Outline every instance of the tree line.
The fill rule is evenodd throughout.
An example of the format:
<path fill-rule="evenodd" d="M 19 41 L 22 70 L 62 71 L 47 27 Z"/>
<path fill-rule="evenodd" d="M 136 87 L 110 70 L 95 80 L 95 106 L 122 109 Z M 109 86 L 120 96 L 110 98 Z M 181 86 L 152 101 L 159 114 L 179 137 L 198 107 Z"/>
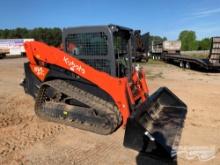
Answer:
<path fill-rule="evenodd" d="M 180 48 L 184 51 L 199 50 L 206 50 L 210 49 L 211 43 L 211 39 L 209 38 L 205 38 L 201 40 L 197 40 L 196 33 L 195 31 L 189 31 L 185 30 L 183 31 L 179 34 L 179 38 L 178 39 L 180 40 L 182 44 L 182 48 Z"/>
<path fill-rule="evenodd" d="M 198 50 L 206 50 L 210 49 L 211 43 L 211 39 L 209 38 L 205 38 L 201 40 L 197 40 L 196 33 L 195 31 L 183 30 L 185 31 L 180 32 L 178 39 L 179 40 L 181 41 L 182 47 L 181 45 L 181 50 L 185 51 Z M 150 36 L 150 42 L 151 44 L 153 40 L 155 44 L 160 43 L 168 39 L 166 37 L 156 36 Z"/>
<path fill-rule="evenodd" d="M 24 28 L 8 29 L 4 29 L 0 30 L 0 39 L 8 39 L 30 38 L 34 38 L 35 40 L 44 42 L 48 44 L 49 45 L 56 46 L 56 47 L 60 45 L 61 44 L 62 32 L 60 28 L 44 28 L 38 27 L 40 28 L 28 29 Z"/>
<path fill-rule="evenodd" d="M 38 41 L 41 41 L 53 46 L 59 46 L 61 43 L 62 34 L 62 30 L 61 29 L 56 27 L 54 28 L 44 28 L 38 27 L 40 28 L 28 29 L 24 28 L 8 29 L 0 29 L 0 39 L 4 39 L 23 38 L 33 38 Z M 205 38 L 201 40 L 197 40 L 195 31 L 189 31 L 185 30 L 181 32 L 180 33 L 178 39 L 180 40 L 182 44 L 182 48 L 180 48 L 184 51 L 193 50 L 206 50 L 210 49 L 211 42 L 210 38 Z M 166 37 L 154 36 L 150 36 L 149 43 L 152 43 L 152 41 L 159 42 L 161 42 L 168 39 Z"/>

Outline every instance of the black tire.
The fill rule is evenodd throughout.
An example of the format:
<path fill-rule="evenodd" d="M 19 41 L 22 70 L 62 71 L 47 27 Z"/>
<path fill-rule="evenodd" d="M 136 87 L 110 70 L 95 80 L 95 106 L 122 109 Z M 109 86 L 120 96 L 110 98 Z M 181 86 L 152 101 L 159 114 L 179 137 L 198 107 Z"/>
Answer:
<path fill-rule="evenodd" d="M 184 62 L 182 61 L 181 60 L 179 64 L 180 68 L 184 68 Z"/>
<path fill-rule="evenodd" d="M 190 63 L 188 62 L 186 62 L 185 67 L 187 69 L 191 69 Z"/>
<path fill-rule="evenodd" d="M 149 59 L 148 57 L 145 57 L 145 62 L 147 63 Z"/>
<path fill-rule="evenodd" d="M 2 59 L 6 57 L 6 54 L 0 54 L 0 59 Z"/>
<path fill-rule="evenodd" d="M 21 57 L 26 57 L 26 53 L 24 52 L 22 52 L 21 55 Z"/>

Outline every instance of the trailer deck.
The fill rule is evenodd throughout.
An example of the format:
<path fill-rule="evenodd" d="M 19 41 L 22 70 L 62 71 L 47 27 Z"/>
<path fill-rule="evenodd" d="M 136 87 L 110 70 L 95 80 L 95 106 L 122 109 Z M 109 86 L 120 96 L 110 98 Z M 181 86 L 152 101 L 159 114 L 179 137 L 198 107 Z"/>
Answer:
<path fill-rule="evenodd" d="M 220 70 L 220 64 L 219 66 L 215 66 L 210 63 L 208 59 L 201 59 L 192 57 L 179 54 L 180 55 L 173 55 L 165 54 L 167 55 L 163 55 L 162 58 L 164 61 L 171 62 L 171 61 L 175 63 L 179 63 L 179 65 L 180 67 L 189 69 L 193 66 L 196 66 L 202 68 L 206 70 Z"/>
<path fill-rule="evenodd" d="M 203 69 L 209 71 L 220 71 L 220 37 L 213 37 L 209 56 L 207 57 L 209 58 L 202 59 L 184 55 L 178 54 L 162 54 L 162 59 L 166 62 L 170 62 L 179 64 L 180 67 L 188 69 L 194 68 L 198 68 Z"/>

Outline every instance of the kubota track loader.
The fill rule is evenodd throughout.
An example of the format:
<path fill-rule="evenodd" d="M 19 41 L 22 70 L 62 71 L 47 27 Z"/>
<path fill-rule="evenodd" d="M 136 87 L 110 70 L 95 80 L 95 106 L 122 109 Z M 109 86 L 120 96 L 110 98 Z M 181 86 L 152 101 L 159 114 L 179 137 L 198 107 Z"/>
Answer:
<path fill-rule="evenodd" d="M 63 29 L 63 37 L 64 51 L 49 46 L 43 43 L 34 41 L 25 43 L 26 54 L 29 61 L 24 64 L 25 74 L 23 85 L 26 92 L 35 98 L 35 112 L 41 118 L 46 120 L 65 124 L 71 126 L 100 134 L 110 134 L 115 131 L 119 126 L 126 126 L 124 141 L 124 146 L 146 153 L 156 155 L 160 157 L 171 158 L 175 157 L 175 150 L 178 144 L 183 124 L 187 109 L 186 105 L 169 90 L 165 87 L 161 88 L 150 96 L 146 82 L 143 70 L 137 67 L 132 66 L 131 59 L 132 46 L 131 41 L 133 33 L 131 29 L 114 25 L 96 26 L 72 28 Z"/>

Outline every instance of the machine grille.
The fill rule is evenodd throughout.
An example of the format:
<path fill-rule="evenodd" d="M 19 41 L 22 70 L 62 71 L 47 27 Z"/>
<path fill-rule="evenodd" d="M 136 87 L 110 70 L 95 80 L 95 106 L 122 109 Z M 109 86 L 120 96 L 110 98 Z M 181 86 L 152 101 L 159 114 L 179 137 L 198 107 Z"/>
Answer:
<path fill-rule="evenodd" d="M 107 73 L 111 74 L 111 71 L 110 64 L 109 60 L 103 59 L 82 59 L 80 60 L 91 66 L 97 69 Z"/>
<path fill-rule="evenodd" d="M 105 56 L 108 54 L 107 37 L 103 32 L 95 32 L 93 33 L 85 33 L 73 34 L 69 34 L 66 39 L 66 48 L 68 53 L 73 55 L 76 56 Z"/>

